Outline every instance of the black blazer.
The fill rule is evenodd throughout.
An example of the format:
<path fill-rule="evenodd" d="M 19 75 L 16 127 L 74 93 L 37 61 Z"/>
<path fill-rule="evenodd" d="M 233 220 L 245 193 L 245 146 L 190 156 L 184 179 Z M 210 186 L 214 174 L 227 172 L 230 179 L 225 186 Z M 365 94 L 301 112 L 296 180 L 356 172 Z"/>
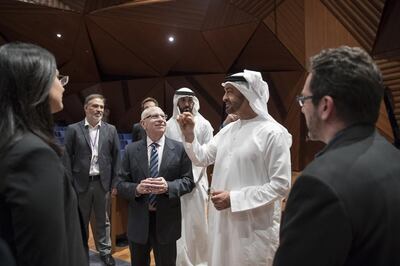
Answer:
<path fill-rule="evenodd" d="M 134 123 L 132 127 L 132 141 L 138 141 L 146 137 L 147 136 L 146 132 L 143 128 L 140 123 Z"/>
<path fill-rule="evenodd" d="M 6 241 L 14 254 L 18 265 L 43 266 L 69 266 L 74 265 L 81 266 L 88 265 L 87 254 L 84 248 L 79 219 L 77 197 L 59 157 L 48 145 L 35 135 L 29 133 L 24 135 L 20 140 L 11 147 L 0 161 L 0 237 Z"/>
<path fill-rule="evenodd" d="M 85 127 L 84 120 L 77 123 L 69 125 L 66 130 L 65 137 L 65 146 L 69 155 L 70 159 L 72 176 L 74 181 L 74 185 L 78 192 L 83 192 L 87 190 L 89 183 L 89 175 L 90 163 L 92 155 L 89 132 L 88 128 Z M 105 191 L 110 191 L 113 178 L 117 176 L 120 163 L 120 156 L 119 152 L 120 148 L 120 144 L 117 131 L 115 127 L 103 121 L 99 130 L 99 142 L 98 146 L 99 154 L 99 165 L 101 182 Z"/>
<path fill-rule="evenodd" d="M 169 189 L 167 194 L 163 194 L 157 195 L 156 228 L 158 241 L 163 244 L 174 242 L 181 237 L 181 213 L 180 196 L 190 192 L 195 186 L 192 173 L 192 164 L 183 147 L 182 143 L 166 138 L 165 142 L 162 159 L 159 172 L 159 176 L 164 178 L 168 183 Z M 148 195 L 143 195 L 139 197 L 135 197 L 136 188 L 142 179 L 149 177 L 148 157 L 146 139 L 140 141 L 131 143 L 127 147 L 123 160 L 120 174 L 116 185 L 118 192 L 118 196 L 121 196 L 129 201 L 128 230 L 128 239 L 136 243 L 143 244 L 147 242 L 149 229 L 149 199 Z"/>
<path fill-rule="evenodd" d="M 303 172 L 294 184 L 288 199 L 281 226 L 280 243 L 274 262 L 275 266 L 297 265 L 302 266 L 346 265 L 359 266 L 389 266 L 400 265 L 400 255 L 399 251 L 400 243 L 400 151 L 396 149 L 389 143 L 371 126 L 353 126 L 339 133 Z"/>

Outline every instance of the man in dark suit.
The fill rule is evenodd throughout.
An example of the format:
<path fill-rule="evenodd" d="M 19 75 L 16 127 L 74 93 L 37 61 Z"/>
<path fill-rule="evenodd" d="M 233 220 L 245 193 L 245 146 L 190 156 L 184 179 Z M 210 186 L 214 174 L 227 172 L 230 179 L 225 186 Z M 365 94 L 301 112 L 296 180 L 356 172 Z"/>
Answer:
<path fill-rule="evenodd" d="M 298 265 L 315 266 L 333 265 L 372 266 L 387 266 L 400 265 L 400 254 L 398 250 L 400 243 L 400 152 L 378 133 L 374 126 L 377 120 L 383 93 L 381 74 L 369 55 L 360 48 L 342 47 L 323 51 L 311 59 L 311 70 L 306 81 L 301 95 L 297 98 L 305 117 L 310 139 L 323 141 L 327 145 L 305 169 L 295 183 L 289 196 L 282 221 L 279 247 L 274 260 L 274 266 Z"/>
<path fill-rule="evenodd" d="M 128 145 L 122 164 L 120 175 L 116 184 L 118 195 L 123 197 L 129 201 L 128 232 L 128 238 L 130 242 L 131 262 L 133 266 L 150 266 L 150 252 L 152 248 L 157 265 L 168 266 L 175 265 L 176 257 L 176 241 L 181 235 L 181 211 L 180 196 L 190 192 L 195 186 L 192 173 L 192 165 L 181 143 L 165 137 L 166 117 L 163 111 L 158 107 L 150 107 L 143 111 L 141 117 L 141 123 L 147 134 L 146 138 Z"/>
<path fill-rule="evenodd" d="M 96 222 L 94 239 L 102 261 L 107 265 L 116 265 L 111 255 L 110 223 L 107 211 L 109 207 L 109 202 L 112 180 L 117 175 L 120 162 L 119 153 L 120 144 L 116 128 L 102 120 L 104 110 L 105 100 L 103 96 L 99 94 L 92 94 L 85 98 L 84 108 L 86 116 L 84 120 L 68 126 L 66 130 L 65 139 L 65 143 L 66 149 L 70 157 L 71 169 L 74 184 L 78 193 L 79 201 L 79 205 L 86 230 L 88 231 L 88 226 L 91 212 L 93 209 Z"/>
<path fill-rule="evenodd" d="M 132 128 L 132 140 L 135 141 L 141 140 L 141 139 L 146 137 L 146 133 L 142 126 L 140 122 L 136 123 L 135 123 Z M 151 97 L 146 97 L 141 103 L 141 112 L 150 107 L 159 106 L 157 100 Z"/>

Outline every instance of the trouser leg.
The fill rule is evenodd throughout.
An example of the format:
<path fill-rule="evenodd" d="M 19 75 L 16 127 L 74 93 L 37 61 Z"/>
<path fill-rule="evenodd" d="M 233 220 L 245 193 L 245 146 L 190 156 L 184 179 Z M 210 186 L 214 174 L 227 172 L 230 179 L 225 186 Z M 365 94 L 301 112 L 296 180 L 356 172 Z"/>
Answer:
<path fill-rule="evenodd" d="M 96 228 L 95 232 L 96 236 L 95 239 L 97 243 L 97 247 L 100 254 L 101 255 L 111 254 L 111 251 L 110 224 L 108 215 L 106 210 L 108 201 L 106 200 L 108 192 L 106 192 L 102 186 L 101 182 L 100 180 L 92 182 L 94 189 L 94 198 L 93 207 L 96 223 Z"/>

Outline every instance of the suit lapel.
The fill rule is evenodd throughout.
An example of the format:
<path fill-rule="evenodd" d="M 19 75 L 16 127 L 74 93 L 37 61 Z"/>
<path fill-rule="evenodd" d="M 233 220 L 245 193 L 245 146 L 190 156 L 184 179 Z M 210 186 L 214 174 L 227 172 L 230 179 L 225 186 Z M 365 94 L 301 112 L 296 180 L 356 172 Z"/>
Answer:
<path fill-rule="evenodd" d="M 137 161 L 140 167 L 145 175 L 145 177 L 149 177 L 149 173 L 148 156 L 147 144 L 146 139 L 142 139 L 141 143 L 137 146 L 137 151 L 138 159 Z"/>
<path fill-rule="evenodd" d="M 99 155 L 102 147 L 102 145 L 103 143 L 106 138 L 106 134 L 107 130 L 106 126 L 104 122 L 102 122 L 100 128 L 99 127 L 98 146 L 98 151 Z"/>
<path fill-rule="evenodd" d="M 159 171 L 159 176 L 163 176 L 166 174 L 167 166 L 168 166 L 171 159 L 173 158 L 174 154 L 174 150 L 175 148 L 171 140 L 166 137 L 165 139 L 165 143 L 163 153 L 162 160 Z"/>
<path fill-rule="evenodd" d="M 80 127 L 81 129 L 85 139 L 90 149 L 91 149 L 90 140 L 89 132 L 88 128 L 85 127 L 85 125 L 84 120 L 80 122 Z"/>

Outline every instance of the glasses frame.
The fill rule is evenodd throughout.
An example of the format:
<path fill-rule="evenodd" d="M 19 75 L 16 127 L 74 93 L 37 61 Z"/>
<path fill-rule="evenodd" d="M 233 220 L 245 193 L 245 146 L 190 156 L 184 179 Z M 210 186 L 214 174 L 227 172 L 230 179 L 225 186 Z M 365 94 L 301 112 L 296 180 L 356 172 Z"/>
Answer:
<path fill-rule="evenodd" d="M 303 107 L 306 100 L 311 99 L 312 99 L 315 97 L 312 95 L 307 96 L 299 95 L 297 97 L 296 95 L 296 100 L 301 108 L 302 107 Z"/>
<path fill-rule="evenodd" d="M 144 118 L 143 120 L 150 118 L 155 119 L 157 119 L 161 117 L 163 120 L 167 120 L 168 116 L 167 114 L 161 115 L 163 114 L 152 114 L 154 115 L 149 115 Z"/>
<path fill-rule="evenodd" d="M 64 85 L 68 84 L 69 80 L 69 76 L 68 75 L 64 75 L 58 74 L 57 77 L 59 80 L 62 86 L 66 86 Z"/>

